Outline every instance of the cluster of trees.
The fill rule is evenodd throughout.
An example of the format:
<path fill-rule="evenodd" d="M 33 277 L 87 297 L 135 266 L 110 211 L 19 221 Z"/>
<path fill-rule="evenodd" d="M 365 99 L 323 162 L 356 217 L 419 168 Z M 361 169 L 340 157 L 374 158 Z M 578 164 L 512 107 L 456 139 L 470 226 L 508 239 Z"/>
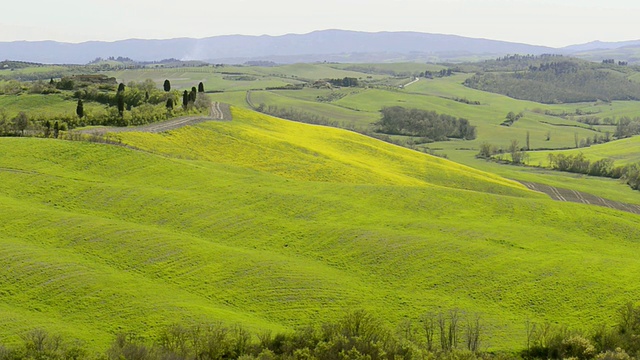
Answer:
<path fill-rule="evenodd" d="M 530 65 L 523 71 L 497 73 L 493 72 L 479 73 L 467 79 L 464 84 L 470 88 L 497 93 L 524 100 L 529 100 L 544 103 L 562 103 L 587 102 L 601 100 L 609 101 L 616 100 L 640 100 L 640 84 L 628 80 L 623 74 L 612 72 L 606 69 L 599 69 L 569 61 L 561 61 L 542 64 Z"/>
<path fill-rule="evenodd" d="M 342 79 L 329 79 L 328 81 L 331 85 L 335 86 L 344 87 L 357 87 L 361 84 L 359 84 L 359 80 L 357 78 L 349 77 L 345 77 Z"/>
<path fill-rule="evenodd" d="M 640 134 L 640 117 L 632 118 L 626 116 L 619 119 L 616 128 L 614 135 L 617 139 L 625 138 Z"/>
<path fill-rule="evenodd" d="M 424 72 L 419 74 L 419 77 L 422 77 L 432 79 L 436 77 L 441 77 L 439 78 L 445 77 L 452 76 L 454 71 L 453 69 L 447 68 L 436 72 L 428 70 Z"/>
<path fill-rule="evenodd" d="M 640 308 L 629 304 L 621 309 L 617 326 L 601 326 L 588 333 L 546 324 L 526 323 L 526 343 L 520 353 L 502 354 L 482 352 L 483 331 L 485 327 L 478 315 L 468 316 L 457 310 L 436 314 L 425 314 L 418 323 L 407 320 L 402 322 L 393 331 L 380 320 L 365 311 L 348 312 L 341 320 L 316 326 L 309 326 L 290 333 L 273 333 L 268 331 L 254 334 L 239 326 L 227 326 L 220 323 L 183 325 L 175 324 L 165 328 L 150 342 L 131 334 L 118 334 L 104 354 L 91 355 L 79 340 L 70 342 L 41 330 L 30 331 L 22 336 L 22 345 L 11 348 L 0 346 L 0 360 L 33 359 L 88 359 L 92 358 L 125 360 L 186 360 L 190 359 L 207 360 L 239 359 L 246 360 L 356 360 L 439 359 L 532 359 L 629 360 L 640 355 Z"/>
<path fill-rule="evenodd" d="M 602 59 L 602 64 L 611 64 L 615 65 L 616 63 L 615 59 L 604 59 L 603 61 Z M 628 64 L 628 62 L 626 61 L 618 61 L 618 65 L 621 66 L 627 66 Z"/>
<path fill-rule="evenodd" d="M 416 109 L 408 109 L 397 106 L 392 107 L 386 107 L 381 110 L 382 116 L 381 120 L 375 124 L 378 128 L 377 131 L 382 133 L 394 135 L 419 136 L 425 138 L 425 141 L 443 141 L 449 138 L 457 138 L 467 140 L 475 139 L 476 135 L 476 127 L 471 125 L 467 119 L 459 118 L 444 114 L 439 114 L 434 111 L 428 111 Z"/>
<path fill-rule="evenodd" d="M 506 116 L 504 121 L 500 124 L 503 126 L 510 126 L 524 116 L 524 112 L 518 112 L 520 113 L 516 114 L 512 111 L 510 111 Z"/>
<path fill-rule="evenodd" d="M 452 100 L 470 105 L 481 105 L 481 102 L 476 100 L 470 100 L 465 97 L 462 98 L 454 97 Z"/>
<path fill-rule="evenodd" d="M 6 112 L 3 108 L 0 108 L 0 136 L 23 136 L 28 128 L 30 124 L 30 120 L 28 116 L 25 112 L 20 112 L 14 117 L 10 119 Z"/>
<path fill-rule="evenodd" d="M 514 164 L 523 164 L 530 158 L 525 150 L 526 149 L 521 146 L 517 140 L 512 140 L 506 150 L 489 143 L 483 142 L 480 146 L 479 152 L 476 156 L 477 158 L 490 159 L 495 155 L 499 154 L 501 155 L 506 153 L 510 155 L 510 159 L 506 160 Z M 527 143 L 529 143 L 529 133 L 527 133 Z M 501 156 L 499 160 L 504 160 Z M 527 148 L 528 150 L 529 144 L 527 144 Z"/>
<path fill-rule="evenodd" d="M 558 62 L 552 62 L 542 63 L 537 66 L 535 65 L 529 65 L 529 72 L 551 72 L 557 75 L 577 73 L 579 69 L 579 64 L 569 61 L 560 61 Z"/>

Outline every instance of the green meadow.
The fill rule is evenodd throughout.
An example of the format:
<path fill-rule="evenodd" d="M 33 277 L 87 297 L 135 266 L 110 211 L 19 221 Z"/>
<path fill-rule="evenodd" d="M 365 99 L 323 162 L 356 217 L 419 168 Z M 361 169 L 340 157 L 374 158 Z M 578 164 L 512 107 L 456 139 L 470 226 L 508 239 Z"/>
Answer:
<path fill-rule="evenodd" d="M 38 327 L 83 340 L 95 351 L 105 350 L 116 332 L 135 332 L 149 340 L 164 326 L 175 322 L 212 321 L 244 325 L 253 330 L 289 331 L 305 325 L 338 319 L 349 309 L 366 309 L 389 324 L 455 308 L 470 314 L 479 314 L 483 323 L 483 348 L 497 350 L 519 350 L 525 346 L 525 321 L 548 322 L 579 328 L 615 323 L 619 306 L 640 296 L 638 253 L 640 249 L 640 217 L 601 207 L 556 202 L 503 177 L 340 129 L 290 122 L 235 107 L 232 122 L 208 122 L 159 134 L 119 133 L 123 146 L 33 138 L 0 138 L 0 262 L 0 341 L 6 344 L 19 342 L 19 334 Z"/>

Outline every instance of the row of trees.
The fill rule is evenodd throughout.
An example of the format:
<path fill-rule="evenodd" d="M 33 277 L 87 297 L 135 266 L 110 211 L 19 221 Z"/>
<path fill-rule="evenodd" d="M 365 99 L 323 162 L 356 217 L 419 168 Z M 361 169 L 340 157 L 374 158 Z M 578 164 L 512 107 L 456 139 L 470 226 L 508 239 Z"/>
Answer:
<path fill-rule="evenodd" d="M 613 159 L 606 158 L 595 161 L 592 161 L 586 158 L 582 152 L 574 155 L 557 154 L 548 154 L 550 167 L 555 170 L 584 174 L 595 176 L 608 177 L 619 179 L 623 179 L 633 190 L 640 190 L 640 163 L 631 164 L 624 166 L 615 166 Z"/>
<path fill-rule="evenodd" d="M 345 77 L 342 79 L 329 79 L 328 81 L 331 85 L 335 86 L 344 87 L 356 87 L 360 85 L 358 80 L 357 78 L 349 77 Z"/>
<path fill-rule="evenodd" d="M 79 341 L 70 342 L 41 330 L 35 330 L 22 335 L 23 345 L 12 348 L 0 347 L 0 360 L 35 359 L 88 359 L 92 358 L 137 360 L 168 359 L 175 360 L 200 359 L 221 360 L 225 359 L 262 360 L 339 360 L 456 359 L 528 359 L 629 360 L 640 355 L 640 307 L 629 304 L 620 309 L 618 322 L 614 327 L 602 325 L 589 332 L 571 330 L 565 327 L 526 322 L 526 343 L 520 353 L 502 354 L 481 352 L 485 326 L 478 315 L 468 315 L 456 310 L 444 313 L 424 315 L 418 323 L 407 320 L 399 324 L 394 331 L 377 318 L 364 311 L 349 312 L 338 321 L 317 326 L 308 326 L 291 333 L 273 333 L 269 331 L 253 334 L 239 326 L 227 326 L 220 323 L 183 325 L 175 324 L 165 328 L 150 343 L 132 334 L 118 334 L 107 351 L 102 355 L 92 356 Z"/>
<path fill-rule="evenodd" d="M 448 68 L 447 69 L 443 69 L 439 71 L 432 71 L 428 70 L 424 72 L 419 74 L 419 77 L 422 77 L 432 79 L 436 77 L 441 77 L 439 78 L 451 76 L 453 75 L 453 70 Z"/>
<path fill-rule="evenodd" d="M 640 163 L 631 164 L 624 166 L 615 166 L 614 160 L 609 158 L 605 158 L 594 161 L 588 160 L 582 152 L 575 154 L 554 154 L 552 153 L 548 155 L 549 167 L 554 170 L 576 173 L 594 176 L 607 177 L 621 179 L 634 190 L 640 190 Z M 521 147 L 517 140 L 512 140 L 506 150 L 486 142 L 481 144 L 477 158 L 491 159 L 496 155 L 500 154 L 500 160 L 507 161 L 513 164 L 525 164 L 529 158 L 528 154 L 525 148 Z M 505 160 L 501 155 L 507 153 L 510 157 Z"/>
<path fill-rule="evenodd" d="M 503 126 L 510 126 L 512 125 L 521 118 L 525 116 L 523 112 L 516 114 L 512 111 L 510 111 L 506 116 L 504 121 L 500 124 Z"/>
<path fill-rule="evenodd" d="M 610 64 L 615 65 L 616 63 L 615 59 L 604 59 L 603 61 L 602 59 L 602 64 Z M 627 66 L 628 64 L 628 62 L 626 61 L 619 61 L 617 62 L 618 66 Z"/>
<path fill-rule="evenodd" d="M 23 110 L 11 119 L 5 110 L 0 108 L 0 136 L 31 136 L 58 137 L 58 132 L 89 125 L 114 126 L 141 125 L 164 120 L 173 117 L 195 113 L 208 112 L 211 106 L 211 101 L 205 93 L 203 82 L 198 84 L 198 88 L 192 87 L 191 91 L 184 91 L 181 108 L 173 105 L 179 104 L 180 93 L 176 91 L 170 91 L 170 81 L 165 81 L 164 92 L 158 89 L 154 81 L 148 80 L 139 83 L 131 82 L 127 85 L 122 83 L 115 85 L 85 82 L 82 86 L 78 80 L 90 76 L 76 78 L 75 86 L 80 86 L 72 94 L 77 100 L 75 113 L 53 116 L 41 114 L 31 115 Z M 87 101 L 106 105 L 106 107 L 91 107 L 87 109 Z M 18 86 L 22 89 L 31 85 L 26 84 Z"/>
<path fill-rule="evenodd" d="M 417 136 L 425 138 L 428 141 L 442 141 L 451 138 L 457 138 L 467 140 L 475 139 L 476 135 L 476 127 L 471 125 L 467 119 L 459 118 L 444 114 L 439 114 L 434 111 L 428 111 L 416 109 L 408 109 L 397 106 L 392 107 L 386 107 L 381 110 L 382 116 L 381 120 L 374 125 L 378 126 L 378 132 L 394 135 Z"/>

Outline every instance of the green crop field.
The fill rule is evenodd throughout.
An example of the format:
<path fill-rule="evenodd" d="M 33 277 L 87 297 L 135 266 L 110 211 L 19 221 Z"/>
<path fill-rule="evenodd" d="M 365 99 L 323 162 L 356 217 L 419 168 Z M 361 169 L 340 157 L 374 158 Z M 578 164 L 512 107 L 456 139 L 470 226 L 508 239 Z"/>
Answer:
<path fill-rule="evenodd" d="M 615 321 L 617 307 L 639 297 L 640 216 L 587 205 L 555 202 L 505 178 L 346 131 L 281 120 L 233 107 L 233 121 L 203 123 L 161 134 L 119 133 L 123 146 L 31 138 L 0 138 L 0 287 L 0 342 L 11 345 L 23 331 L 40 327 L 84 340 L 94 350 L 104 350 L 115 333 L 130 330 L 150 339 L 166 324 L 202 320 L 244 324 L 253 329 L 291 330 L 303 325 L 338 319 L 348 309 L 367 309 L 391 325 L 405 319 L 417 320 L 423 313 L 457 309 L 482 316 L 485 349 L 518 350 L 525 345 L 525 321 L 552 322 L 580 329 Z"/>
<path fill-rule="evenodd" d="M 578 122 L 578 113 L 605 119 L 609 118 L 615 120 L 623 116 L 636 117 L 640 110 L 640 102 L 623 101 L 563 104 L 545 104 L 515 99 L 502 95 L 472 89 L 464 86 L 463 81 L 471 75 L 460 73 L 450 77 L 421 80 L 402 89 L 386 87 L 341 89 L 308 89 L 293 91 L 252 91 L 250 97 L 255 107 L 261 104 L 297 109 L 325 118 L 342 127 L 371 131 L 375 130 L 374 123 L 381 119 L 379 110 L 386 106 L 398 106 L 428 110 L 468 119 L 477 129 L 477 139 L 470 141 L 460 141 L 456 140 L 415 145 L 418 149 L 426 149 L 472 167 L 500 174 L 513 179 L 538 182 L 554 186 L 567 187 L 618 201 L 640 203 L 639 196 L 616 180 L 606 179 L 592 179 L 584 176 L 493 164 L 475 158 L 481 144 L 487 142 L 504 149 L 514 140 L 524 147 L 528 135 L 531 149 L 562 149 L 575 147 L 576 137 L 579 141 L 596 136 L 603 137 L 615 130 L 613 126 L 592 126 Z M 346 65 L 333 64 L 334 67 L 362 71 L 365 77 L 368 73 L 433 71 L 444 68 L 418 64 L 366 64 Z M 247 108 L 246 93 L 229 93 L 211 94 L 214 99 Z M 522 112 L 525 116 L 509 127 L 500 125 L 509 111 L 516 113 Z M 394 135 L 393 139 L 402 143 L 412 143 L 411 139 Z M 539 164 L 539 156 L 532 152 L 530 164 Z M 461 99 L 480 103 L 480 105 L 471 105 L 457 100 Z M 569 114 L 563 117 L 544 114 L 547 112 L 554 114 Z M 331 101 L 325 101 L 332 93 L 335 98 Z M 396 80 L 400 83 L 406 83 L 408 79 Z"/>
<path fill-rule="evenodd" d="M 616 165 L 625 165 L 640 162 L 640 137 L 633 137 L 603 144 L 593 145 L 591 147 L 585 148 L 551 152 L 547 151 L 533 152 L 530 153 L 530 159 L 531 163 L 541 164 L 548 167 L 548 156 L 550 153 L 559 154 L 574 155 L 579 153 L 583 153 L 587 159 L 594 160 L 599 160 L 605 158 L 609 158 L 614 160 Z"/>
<path fill-rule="evenodd" d="M 4 110 L 8 118 L 16 116 L 20 111 L 24 111 L 31 116 L 35 117 L 40 116 L 54 117 L 57 115 L 65 115 L 74 114 L 76 110 L 77 100 L 67 98 L 63 95 L 57 94 L 44 95 L 34 94 L 23 94 L 19 95 L 0 95 L 0 108 Z M 104 107 L 99 104 L 88 102 L 84 107 L 89 111 Z"/>

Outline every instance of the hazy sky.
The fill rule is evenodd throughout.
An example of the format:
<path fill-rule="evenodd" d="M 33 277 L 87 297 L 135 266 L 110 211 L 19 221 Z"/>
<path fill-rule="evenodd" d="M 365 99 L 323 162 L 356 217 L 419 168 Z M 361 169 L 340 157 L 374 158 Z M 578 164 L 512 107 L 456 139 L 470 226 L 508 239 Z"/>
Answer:
<path fill-rule="evenodd" d="M 238 34 L 253 35 L 280 35 L 290 33 L 304 33 L 325 29 L 342 29 L 374 32 L 381 31 L 411 31 L 450 34 L 551 46 L 562 46 L 596 40 L 615 41 L 640 39 L 640 0 L 395 0 L 313 0 L 196 0 L 174 1 L 148 0 L 15 0 L 3 5 L 0 14 L 0 41 L 31 40 L 52 40 L 70 42 L 94 40 L 112 41 L 133 38 L 146 38 L 161 39 L 183 37 L 201 38 L 218 35 Z"/>

